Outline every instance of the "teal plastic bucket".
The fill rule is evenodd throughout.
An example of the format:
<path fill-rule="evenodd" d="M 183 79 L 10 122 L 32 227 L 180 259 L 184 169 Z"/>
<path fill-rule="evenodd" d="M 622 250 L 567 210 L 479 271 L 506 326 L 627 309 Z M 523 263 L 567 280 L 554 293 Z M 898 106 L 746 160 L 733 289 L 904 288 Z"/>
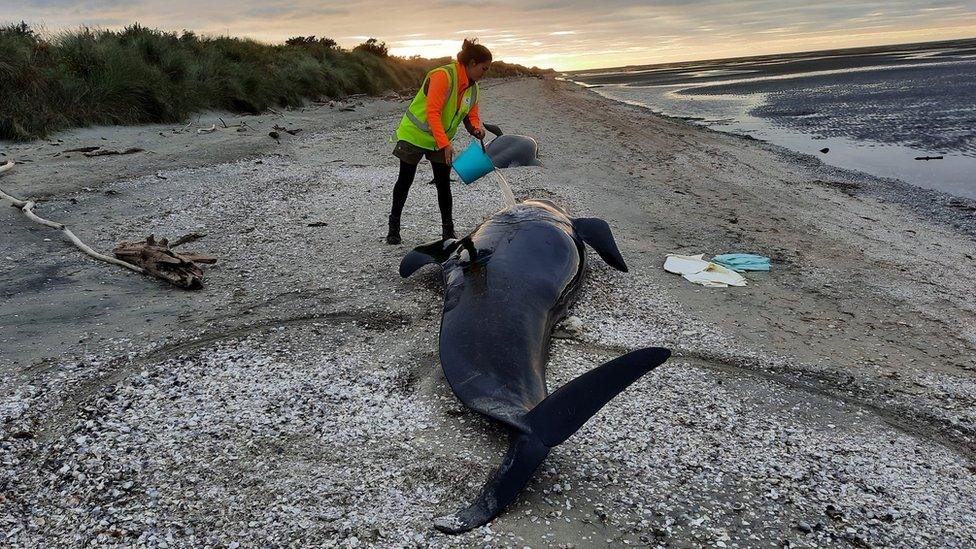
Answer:
<path fill-rule="evenodd" d="M 491 172 L 495 169 L 494 165 L 491 159 L 484 151 L 479 141 L 472 141 L 466 149 L 453 160 L 453 168 L 465 184 L 470 184 Z"/>

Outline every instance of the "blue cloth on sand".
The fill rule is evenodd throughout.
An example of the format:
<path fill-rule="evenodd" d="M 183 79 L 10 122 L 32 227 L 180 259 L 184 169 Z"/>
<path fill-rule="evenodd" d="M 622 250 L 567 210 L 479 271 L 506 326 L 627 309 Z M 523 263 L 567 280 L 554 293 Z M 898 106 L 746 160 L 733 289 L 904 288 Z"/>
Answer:
<path fill-rule="evenodd" d="M 737 272 L 752 271 L 770 271 L 770 259 L 764 256 L 753 254 L 745 254 L 737 253 L 735 254 L 724 254 L 715 256 L 709 260 L 719 264 Z"/>

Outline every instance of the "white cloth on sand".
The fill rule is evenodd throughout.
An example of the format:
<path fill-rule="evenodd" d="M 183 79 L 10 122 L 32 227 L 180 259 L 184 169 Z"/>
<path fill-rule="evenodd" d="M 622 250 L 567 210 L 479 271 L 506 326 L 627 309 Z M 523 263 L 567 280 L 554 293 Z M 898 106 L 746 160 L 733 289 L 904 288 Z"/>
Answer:
<path fill-rule="evenodd" d="M 725 267 L 703 259 L 704 254 L 694 255 L 667 254 L 664 267 L 669 272 L 682 275 L 685 279 L 693 283 L 709 287 L 746 286 L 746 280 L 743 276 Z"/>

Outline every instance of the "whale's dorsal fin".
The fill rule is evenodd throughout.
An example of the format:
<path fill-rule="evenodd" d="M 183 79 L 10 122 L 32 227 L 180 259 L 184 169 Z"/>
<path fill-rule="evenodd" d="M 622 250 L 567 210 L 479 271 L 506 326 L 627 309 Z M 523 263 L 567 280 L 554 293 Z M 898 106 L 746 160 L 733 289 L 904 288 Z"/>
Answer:
<path fill-rule="evenodd" d="M 399 273 L 401 277 L 406 278 L 410 276 L 419 269 L 427 264 L 438 263 L 442 263 L 461 245 L 461 241 L 454 239 L 447 239 L 432 242 L 418 246 L 408 253 L 401 261 L 399 268 Z"/>
<path fill-rule="evenodd" d="M 618 249 L 610 228 L 606 221 L 596 218 L 579 218 L 573 220 L 573 225 L 580 238 L 594 249 L 607 264 L 620 271 L 627 272 L 628 269 Z"/>

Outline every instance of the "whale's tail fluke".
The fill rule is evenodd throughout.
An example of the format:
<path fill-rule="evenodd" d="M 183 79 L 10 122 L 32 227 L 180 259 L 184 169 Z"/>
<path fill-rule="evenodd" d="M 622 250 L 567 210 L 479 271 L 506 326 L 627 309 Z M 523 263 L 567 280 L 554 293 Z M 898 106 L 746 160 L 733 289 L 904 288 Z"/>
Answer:
<path fill-rule="evenodd" d="M 433 525 L 440 531 L 451 534 L 462 533 L 483 525 L 489 522 L 514 500 L 550 451 L 551 449 L 530 433 L 512 431 L 510 434 L 509 447 L 501 463 L 484 486 L 476 499 L 471 505 L 452 514 L 436 518 Z"/>
<path fill-rule="evenodd" d="M 527 419 L 532 431 L 547 447 L 553 447 L 563 442 L 580 428 L 608 402 L 642 376 L 666 361 L 671 352 L 664 348 L 645 348 L 623 355 L 587 372 L 567 383 L 551 394 L 528 413 Z"/>
<path fill-rule="evenodd" d="M 462 533 L 485 524 L 494 518 L 515 499 L 553 447 L 563 442 L 584 425 L 586 421 L 618 394 L 642 376 L 667 360 L 671 351 L 663 348 L 646 348 L 629 353 L 608 362 L 580 376 L 561 387 L 525 415 L 528 432 L 513 430 L 510 435 L 509 448 L 502 462 L 471 505 L 454 513 L 435 520 L 435 528 L 446 533 Z"/>

